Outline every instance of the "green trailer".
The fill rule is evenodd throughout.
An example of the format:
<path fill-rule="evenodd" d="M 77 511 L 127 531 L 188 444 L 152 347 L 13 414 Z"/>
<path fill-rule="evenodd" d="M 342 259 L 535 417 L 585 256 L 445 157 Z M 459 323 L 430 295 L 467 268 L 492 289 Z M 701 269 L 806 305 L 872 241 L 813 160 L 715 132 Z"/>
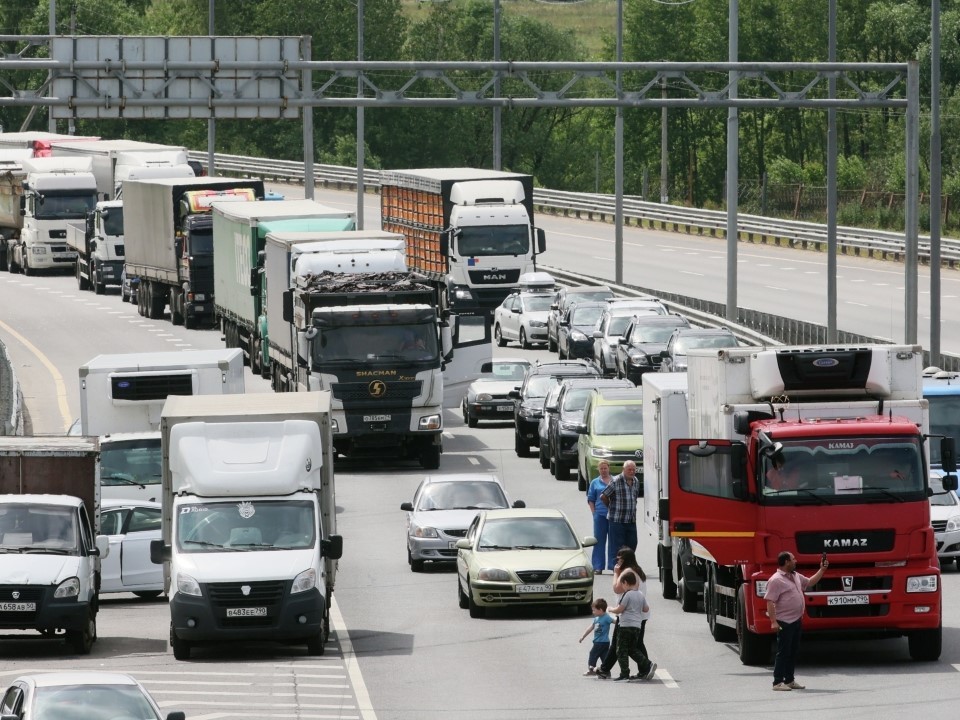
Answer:
<path fill-rule="evenodd" d="M 263 305 L 262 277 L 263 253 L 267 233 L 279 231 L 337 232 L 355 229 L 355 216 L 353 212 L 329 207 L 310 200 L 282 200 L 274 201 L 213 203 L 214 289 L 216 318 L 228 348 L 240 348 L 244 355 L 244 363 L 249 365 L 254 373 L 265 375 L 269 372 L 266 336 L 266 317 Z"/>

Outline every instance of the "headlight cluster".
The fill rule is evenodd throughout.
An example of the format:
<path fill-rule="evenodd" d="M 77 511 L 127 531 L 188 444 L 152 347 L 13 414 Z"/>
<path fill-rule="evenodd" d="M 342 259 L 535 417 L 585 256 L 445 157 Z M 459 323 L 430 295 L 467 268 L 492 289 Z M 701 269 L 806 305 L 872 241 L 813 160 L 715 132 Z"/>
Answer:
<path fill-rule="evenodd" d="M 417 526 L 415 525 L 411 527 L 413 537 L 422 538 L 437 538 L 438 534 L 435 528 L 427 526 Z"/>
<path fill-rule="evenodd" d="M 563 421 L 559 424 L 561 429 L 570 432 L 576 432 L 579 424 L 580 423 L 568 421 Z"/>
<path fill-rule="evenodd" d="M 291 594 L 296 594 L 313 589 L 316 585 L 317 574 L 315 569 L 311 568 L 300 573 L 294 580 L 291 589 Z"/>
<path fill-rule="evenodd" d="M 587 336 L 583 333 L 579 331 L 572 331 L 570 334 L 570 340 L 574 342 L 585 342 L 588 340 Z"/>
<path fill-rule="evenodd" d="M 58 599 L 76 597 L 79 595 L 80 587 L 80 580 L 76 577 L 72 577 L 61 582 L 54 592 L 54 597 Z"/>
<path fill-rule="evenodd" d="M 614 454 L 612 451 L 606 448 L 599 447 L 591 448 L 590 452 L 593 457 L 604 458 L 610 457 Z"/>
<path fill-rule="evenodd" d="M 950 518 L 947 522 L 946 527 L 946 531 L 953 531 L 960 530 L 960 515 L 957 515 Z"/>
<path fill-rule="evenodd" d="M 545 327 L 546 327 L 546 323 L 542 321 L 532 320 L 529 323 L 530 327 L 540 328 Z"/>
<path fill-rule="evenodd" d="M 565 569 L 560 572 L 558 576 L 558 580 L 586 579 L 590 577 L 587 567 L 583 566 L 578 566 Z"/>
<path fill-rule="evenodd" d="M 481 568 L 478 573 L 478 580 L 487 581 L 509 581 L 510 577 L 508 571 L 498 568 Z"/>
<path fill-rule="evenodd" d="M 195 579 L 190 576 L 181 574 L 177 578 L 177 588 L 179 592 L 185 595 L 195 596 L 200 597 L 202 593 L 198 583 Z"/>
<path fill-rule="evenodd" d="M 481 393 L 476 396 L 475 401 L 478 402 L 488 402 L 492 400 L 492 396 L 488 393 Z"/>
<path fill-rule="evenodd" d="M 636 365 L 641 365 L 645 366 L 650 364 L 649 358 L 646 353 L 640 352 L 634 352 L 629 354 L 629 363 Z"/>
<path fill-rule="evenodd" d="M 922 576 L 909 577 L 907 580 L 906 593 L 930 593 L 938 591 L 938 575 L 927 575 Z"/>
<path fill-rule="evenodd" d="M 536 418 L 542 416 L 542 411 L 540 407 L 524 404 L 520 406 L 519 415 L 526 418 Z"/>

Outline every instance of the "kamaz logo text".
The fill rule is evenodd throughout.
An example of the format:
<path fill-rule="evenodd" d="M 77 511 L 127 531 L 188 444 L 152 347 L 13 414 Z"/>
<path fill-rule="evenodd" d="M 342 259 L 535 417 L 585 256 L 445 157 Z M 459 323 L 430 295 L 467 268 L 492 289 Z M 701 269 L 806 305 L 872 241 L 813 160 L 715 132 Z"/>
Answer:
<path fill-rule="evenodd" d="M 827 549 L 850 548 L 857 548 L 866 549 L 868 545 L 868 538 L 846 538 L 844 539 L 824 539 L 824 548 Z"/>
<path fill-rule="evenodd" d="M 828 448 L 832 450 L 833 449 L 854 449 L 854 443 L 828 443 Z"/>

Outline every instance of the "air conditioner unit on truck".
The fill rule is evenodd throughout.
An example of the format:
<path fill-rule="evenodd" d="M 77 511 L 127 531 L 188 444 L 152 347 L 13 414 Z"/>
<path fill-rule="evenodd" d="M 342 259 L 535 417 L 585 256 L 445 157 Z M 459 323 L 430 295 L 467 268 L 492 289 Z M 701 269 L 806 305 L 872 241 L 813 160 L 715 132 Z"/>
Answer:
<path fill-rule="evenodd" d="M 0 630 L 35 630 L 44 638 L 59 634 L 76 654 L 88 654 L 97 635 L 98 594 L 100 582 L 100 561 L 109 551 L 108 537 L 100 535 L 100 490 L 98 470 L 98 446 L 96 438 L 60 436 L 38 437 L 0 437 Z"/>
<path fill-rule="evenodd" d="M 311 655 L 322 655 L 330 630 L 330 607 L 343 540 L 336 533 L 336 511 L 328 392 L 210 397 L 169 397 L 162 414 L 163 461 L 162 539 L 151 544 L 151 559 L 163 563 L 171 611 L 170 642 L 177 660 L 189 659 L 193 646 L 231 641 L 270 641 L 305 644 Z"/>
<path fill-rule="evenodd" d="M 163 178 L 128 180 L 123 184 L 123 199 L 126 217 L 138 219 L 125 227 L 125 273 L 128 278 L 138 278 L 137 304 L 140 315 L 154 319 L 162 317 L 165 307 L 170 305 L 170 322 L 193 328 L 205 323 L 212 324 L 215 318 L 214 294 L 214 257 L 211 208 L 212 202 L 251 201 L 263 196 L 263 181 L 210 177 L 187 178 Z"/>
<path fill-rule="evenodd" d="M 96 186 L 89 158 L 58 158 L 46 157 L 22 161 L 23 175 L 12 175 L 13 182 L 21 182 L 19 201 L 20 211 L 23 216 L 19 239 L 8 242 L 8 270 L 13 271 L 19 270 L 28 275 L 36 270 L 55 268 L 72 269 L 76 261 L 76 252 L 66 244 L 67 226 L 72 221 L 83 220 L 96 203 Z"/>
<path fill-rule="evenodd" d="M 99 436 L 102 493 L 105 498 L 140 500 L 158 500 L 160 496 L 161 466 L 160 418 L 165 401 L 169 395 L 191 396 L 204 395 L 243 394 L 245 389 L 242 355 L 238 349 L 210 350 L 98 355 L 79 368 L 80 404 L 80 432 L 86 436 Z"/>
<path fill-rule="evenodd" d="M 536 271 L 536 257 L 545 250 L 544 230 L 534 227 L 533 180 L 531 175 L 467 168 L 441 168 L 387 171 L 381 173 L 381 222 L 384 230 L 401 233 L 406 237 L 408 268 L 425 275 L 443 291 L 444 306 L 457 314 L 490 314 L 517 286 L 521 274 Z"/>
<path fill-rule="evenodd" d="M 213 203 L 214 289 L 216 318 L 228 347 L 242 348 L 245 360 L 253 373 L 269 377 L 269 357 L 263 283 L 264 250 L 267 233 L 274 231 L 312 231 L 317 232 L 353 230 L 355 226 L 355 213 L 325 206 L 310 200 L 291 200 L 269 201 Z"/>
<path fill-rule="evenodd" d="M 688 436 L 670 439 L 666 486 L 660 489 L 658 522 L 665 522 L 672 540 L 687 540 L 704 581 L 704 605 L 711 634 L 718 641 L 737 638 L 740 657 L 745 664 L 768 663 L 773 633 L 763 598 L 767 581 L 776 571 L 778 553 L 788 550 L 796 556 L 799 572 L 812 575 L 824 551 L 831 563 L 821 582 L 807 591 L 804 632 L 844 632 L 907 637 L 910 655 L 917 660 L 935 660 L 940 656 L 942 640 L 942 592 L 930 513 L 927 450 L 928 406 L 921 393 L 922 349 L 918 346 L 747 348 L 691 351 L 687 373 Z M 953 438 L 938 438 L 946 472 L 955 472 Z M 945 490 L 956 489 L 956 476 L 943 479 Z M 663 569 L 666 578 L 676 568 Z"/>

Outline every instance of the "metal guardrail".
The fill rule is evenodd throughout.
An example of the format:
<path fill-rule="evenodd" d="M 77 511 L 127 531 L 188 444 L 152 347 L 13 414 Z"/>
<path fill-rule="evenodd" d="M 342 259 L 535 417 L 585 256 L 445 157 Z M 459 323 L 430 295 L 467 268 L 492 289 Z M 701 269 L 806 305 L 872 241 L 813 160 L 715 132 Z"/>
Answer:
<path fill-rule="evenodd" d="M 726 235 L 726 212 L 648 202 L 629 196 L 623 199 L 624 223 L 673 231 L 722 237 Z M 823 224 L 744 214 L 738 214 L 738 230 L 742 239 L 755 242 L 786 243 L 793 246 L 825 248 L 827 240 L 827 226 Z M 534 203 L 541 211 L 597 221 L 612 221 L 615 214 L 615 199 L 612 195 L 572 192 L 539 188 L 534 190 Z M 905 253 L 904 233 L 843 226 L 837 226 L 837 244 L 840 252 L 847 254 L 889 258 L 900 260 Z M 249 156 L 216 154 L 216 171 L 230 174 L 251 175 L 287 182 L 304 183 L 303 162 L 260 158 Z M 352 167 L 319 164 L 314 166 L 315 182 L 320 185 L 342 189 L 356 187 L 356 170 Z M 960 239 L 941 238 L 941 257 L 950 267 L 960 263 Z M 364 172 L 365 190 L 377 192 L 380 185 L 380 171 L 367 168 Z M 919 236 L 918 252 L 920 259 L 930 262 L 930 236 Z M 206 153 L 190 152 L 190 159 L 206 163 Z"/>

